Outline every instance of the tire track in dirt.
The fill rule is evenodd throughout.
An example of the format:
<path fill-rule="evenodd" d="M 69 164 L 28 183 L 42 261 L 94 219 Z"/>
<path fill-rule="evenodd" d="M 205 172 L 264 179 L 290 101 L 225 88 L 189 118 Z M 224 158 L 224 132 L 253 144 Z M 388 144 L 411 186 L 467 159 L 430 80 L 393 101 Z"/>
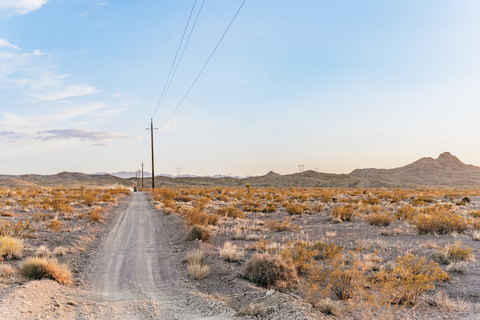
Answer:
<path fill-rule="evenodd" d="M 232 319 L 226 313 L 233 313 L 229 310 L 224 310 L 220 316 L 203 317 L 193 310 L 196 306 L 190 302 L 197 301 L 180 285 L 179 266 L 178 257 L 172 255 L 174 241 L 179 239 L 172 239 L 171 232 L 166 232 L 169 225 L 164 225 L 149 206 L 146 193 L 135 193 L 127 210 L 120 215 L 112 229 L 97 251 L 87 279 L 92 285 L 91 299 L 96 301 L 95 306 L 88 310 L 84 310 L 79 318 L 91 318 L 100 319 L 104 318 L 133 319 L 155 318 L 160 319 Z"/>

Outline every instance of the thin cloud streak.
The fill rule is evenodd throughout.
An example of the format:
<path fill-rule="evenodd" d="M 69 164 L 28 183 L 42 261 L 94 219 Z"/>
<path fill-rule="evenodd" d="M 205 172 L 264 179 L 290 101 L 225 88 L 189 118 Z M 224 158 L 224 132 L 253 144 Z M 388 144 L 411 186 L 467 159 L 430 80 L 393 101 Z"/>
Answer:
<path fill-rule="evenodd" d="M 39 135 L 45 134 L 49 134 L 51 136 L 41 137 L 37 138 L 43 141 L 60 140 L 78 139 L 84 141 L 88 140 L 93 141 L 109 141 L 128 138 L 127 136 L 112 132 L 102 132 L 94 130 L 63 129 L 55 129 L 46 131 L 38 132 Z"/>
<path fill-rule="evenodd" d="M 29 12 L 39 9 L 43 5 L 49 2 L 49 0 L 0 0 L 0 11 L 6 12 L 7 16 L 18 15 L 23 15 Z"/>

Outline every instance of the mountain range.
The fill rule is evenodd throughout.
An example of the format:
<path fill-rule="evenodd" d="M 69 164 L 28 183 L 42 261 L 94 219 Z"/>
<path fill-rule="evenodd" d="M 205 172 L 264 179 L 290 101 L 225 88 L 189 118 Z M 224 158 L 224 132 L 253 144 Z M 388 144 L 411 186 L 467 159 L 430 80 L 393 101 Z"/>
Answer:
<path fill-rule="evenodd" d="M 222 176 L 206 177 L 200 177 L 187 175 L 176 177 L 165 175 L 155 176 L 155 185 L 160 187 L 202 186 L 244 187 L 247 183 L 254 187 L 323 187 L 346 188 L 383 188 L 416 187 L 424 186 L 431 187 L 471 187 L 476 188 L 480 187 L 480 167 L 466 164 L 448 152 L 440 154 L 438 158 L 425 157 L 405 166 L 391 169 L 357 169 L 348 174 L 339 174 L 323 173 L 309 170 L 293 174 L 281 175 L 271 171 L 265 175 L 247 178 Z M 20 175 L 0 175 L 0 187 L 20 187 L 63 186 L 67 187 L 84 185 L 85 186 L 113 186 L 118 185 L 131 186 L 138 183 L 138 179 L 132 177 L 133 172 L 118 172 L 113 174 L 103 173 L 91 174 L 64 172 L 54 175 L 38 175 L 34 174 Z M 144 173 L 144 185 L 149 187 L 152 183 L 148 173 Z"/>

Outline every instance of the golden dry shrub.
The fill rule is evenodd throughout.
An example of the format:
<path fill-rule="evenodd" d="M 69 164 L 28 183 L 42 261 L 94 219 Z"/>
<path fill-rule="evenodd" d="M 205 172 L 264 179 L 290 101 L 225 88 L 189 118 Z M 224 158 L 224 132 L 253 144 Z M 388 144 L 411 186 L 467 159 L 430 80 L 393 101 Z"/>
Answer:
<path fill-rule="evenodd" d="M 395 220 L 395 218 L 390 212 L 386 211 L 380 211 L 382 212 L 374 213 L 370 214 L 365 217 L 365 221 L 371 225 L 378 226 L 388 226 L 392 223 L 391 222 Z"/>
<path fill-rule="evenodd" d="M 61 221 L 54 219 L 55 220 L 51 220 L 49 224 L 46 227 L 46 229 L 51 230 L 53 232 L 59 232 L 63 227 L 63 225 Z"/>
<path fill-rule="evenodd" d="M 190 275 L 193 279 L 200 280 L 206 278 L 210 273 L 210 269 L 208 265 L 204 265 L 197 262 L 190 262 L 192 263 L 188 263 L 187 268 Z"/>
<path fill-rule="evenodd" d="M 286 212 L 290 215 L 299 215 L 307 213 L 307 211 L 311 208 L 307 205 L 302 203 L 294 202 L 296 203 L 288 203 L 285 207 Z"/>
<path fill-rule="evenodd" d="M 95 202 L 97 198 L 97 195 L 98 191 L 96 190 L 85 190 L 83 194 L 83 200 L 86 206 L 92 206 Z"/>
<path fill-rule="evenodd" d="M 228 206 L 222 207 L 218 209 L 216 213 L 221 216 L 234 218 L 235 219 L 239 218 L 243 218 L 246 216 L 245 215 L 241 210 L 234 206 L 230 205 Z"/>
<path fill-rule="evenodd" d="M 34 257 L 36 258 L 30 258 L 26 261 L 20 266 L 20 274 L 26 278 L 34 280 L 39 280 L 43 278 L 49 278 L 55 280 L 61 284 L 70 285 L 72 284 L 72 276 L 70 271 L 67 265 L 63 264 L 59 264 L 56 260 L 47 260 L 49 259 Z"/>
<path fill-rule="evenodd" d="M 313 264 L 315 258 L 319 251 L 315 249 L 313 245 L 305 241 L 300 240 L 293 243 L 291 243 L 283 250 L 282 250 L 281 254 L 284 259 L 288 259 L 292 261 L 298 273 L 301 274 L 307 271 L 309 267 Z"/>
<path fill-rule="evenodd" d="M 355 212 L 354 209 L 353 205 L 344 205 L 346 206 L 341 206 L 333 208 L 331 212 L 331 214 L 332 218 L 341 220 L 342 221 L 350 221 Z"/>
<path fill-rule="evenodd" d="M 193 208 L 185 209 L 182 213 L 186 223 L 192 225 L 215 225 L 217 224 L 219 220 L 219 216 L 215 214 L 209 214 L 203 211 L 203 209 L 196 207 Z"/>
<path fill-rule="evenodd" d="M 103 217 L 102 216 L 103 210 L 102 208 L 97 206 L 98 207 L 93 208 L 88 215 L 88 220 L 91 222 L 99 222 L 101 221 Z"/>
<path fill-rule="evenodd" d="M 265 204 L 265 205 L 261 210 L 261 212 L 265 213 L 269 213 L 276 212 L 277 205 L 273 202 L 269 202 Z"/>
<path fill-rule="evenodd" d="M 197 262 L 203 264 L 205 263 L 205 256 L 204 252 L 200 249 L 195 249 L 197 250 L 190 251 L 187 253 L 186 258 L 187 263 L 192 263 Z"/>
<path fill-rule="evenodd" d="M 365 275 L 366 271 L 363 267 L 360 259 L 348 262 L 340 257 L 330 260 L 325 263 L 316 263 L 310 266 L 303 289 L 308 300 L 315 304 L 323 298 L 333 295 L 339 300 L 358 299 L 362 297 L 367 280 Z"/>
<path fill-rule="evenodd" d="M 246 264 L 242 272 L 243 276 L 258 285 L 267 288 L 284 288 L 292 286 L 296 284 L 298 279 L 296 270 L 291 260 L 287 259 L 288 260 L 283 259 L 280 255 L 275 255 L 255 253 L 251 259 Z"/>
<path fill-rule="evenodd" d="M 0 236 L 0 260 L 3 260 L 5 258 L 18 258 L 22 256 L 22 252 L 24 248 L 24 243 L 21 239 L 9 236 Z"/>
<path fill-rule="evenodd" d="M 220 257 L 223 259 L 229 262 L 238 262 L 243 260 L 244 258 L 244 251 L 242 250 L 238 250 L 236 245 L 235 245 L 228 241 L 227 240 L 224 244 L 223 248 L 219 249 Z"/>
<path fill-rule="evenodd" d="M 265 227 L 270 230 L 279 232 L 286 231 L 295 231 L 301 228 L 297 225 L 291 222 L 291 218 L 287 217 L 285 221 L 281 222 L 277 220 L 267 220 L 265 223 Z"/>
<path fill-rule="evenodd" d="M 204 242 L 208 242 L 210 239 L 210 234 L 209 230 L 205 227 L 200 225 L 196 225 L 192 226 L 188 233 L 187 232 L 186 239 L 187 241 L 200 240 Z"/>
<path fill-rule="evenodd" d="M 396 259 L 396 264 L 390 272 L 385 269 L 380 270 L 372 279 L 372 283 L 392 304 L 406 305 L 410 306 L 416 304 L 423 292 L 430 290 L 435 288 L 434 281 L 445 281 L 449 279 L 448 274 L 439 267 L 437 263 L 431 261 L 427 263 L 426 258 L 416 256 L 411 253 Z"/>
<path fill-rule="evenodd" d="M 412 222 L 415 227 L 420 234 L 430 234 L 434 233 L 439 234 L 443 234 L 455 232 L 458 233 L 463 233 L 467 229 L 468 225 L 468 220 L 464 217 L 458 214 L 453 213 L 446 210 L 441 210 L 436 212 L 430 213 L 425 213 L 419 214 L 414 218 Z"/>

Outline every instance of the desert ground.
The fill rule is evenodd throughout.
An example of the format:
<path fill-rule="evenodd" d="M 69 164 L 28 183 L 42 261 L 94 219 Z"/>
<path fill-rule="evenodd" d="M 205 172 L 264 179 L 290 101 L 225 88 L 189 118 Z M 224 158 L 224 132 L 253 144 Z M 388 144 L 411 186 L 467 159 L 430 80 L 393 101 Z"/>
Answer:
<path fill-rule="evenodd" d="M 480 273 L 478 261 L 480 233 L 480 191 L 465 189 L 400 189 L 254 188 L 247 185 L 240 188 L 203 187 L 163 188 L 135 193 L 125 188 L 60 188 L 27 186 L 0 189 L 0 245 L 3 261 L 0 267 L 0 318 L 11 319 L 237 319 L 244 318 L 289 319 L 480 319 L 478 284 Z"/>

